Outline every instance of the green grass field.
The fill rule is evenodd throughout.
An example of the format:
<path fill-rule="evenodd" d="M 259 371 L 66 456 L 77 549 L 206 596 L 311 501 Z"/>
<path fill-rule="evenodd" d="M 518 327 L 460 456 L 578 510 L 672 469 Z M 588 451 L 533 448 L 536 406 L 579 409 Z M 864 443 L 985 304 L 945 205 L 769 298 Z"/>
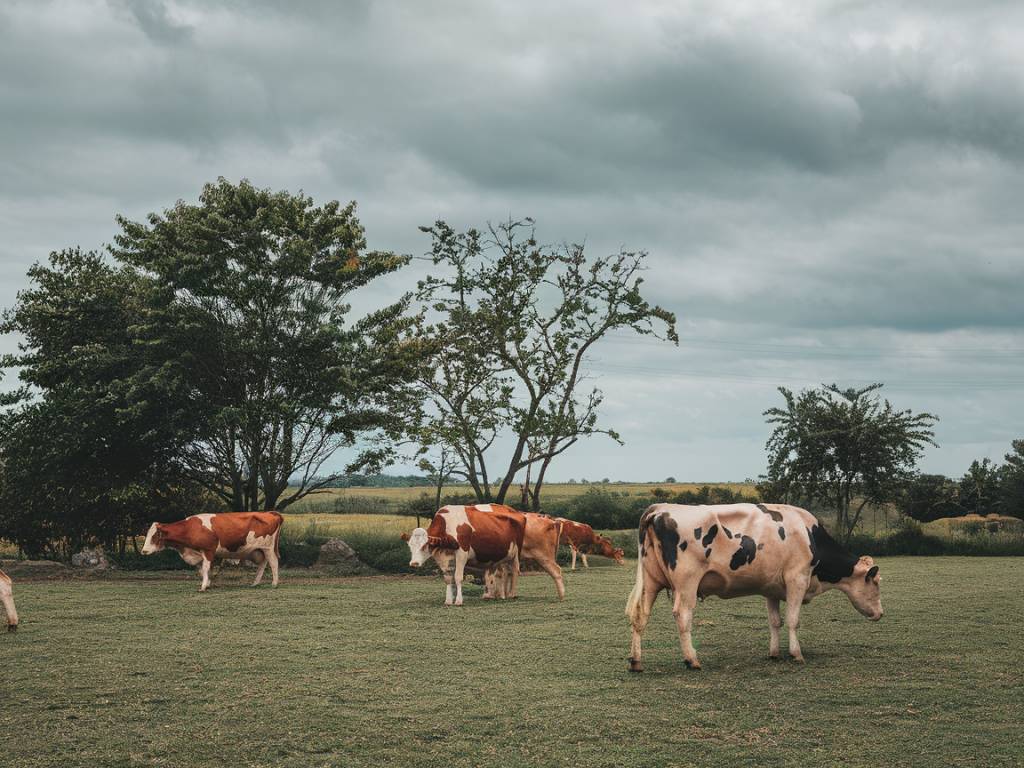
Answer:
<path fill-rule="evenodd" d="M 473 586 L 463 609 L 443 608 L 441 580 L 418 577 L 315 579 L 287 571 L 279 589 L 244 587 L 249 574 L 230 575 L 205 596 L 185 574 L 16 583 L 22 626 L 17 634 L 0 636 L 0 764 L 7 766 L 425 766 L 536 765 L 603 766 L 699 765 L 730 766 L 1010 766 L 1024 763 L 1024 643 L 1024 560 L 1008 558 L 892 558 L 881 561 L 886 618 L 874 625 L 860 618 L 839 593 L 824 595 L 805 610 L 801 636 L 808 664 L 767 660 L 767 629 L 762 600 L 709 601 L 698 607 L 696 638 L 705 670 L 696 673 L 683 668 L 668 602 L 659 598 L 645 644 L 645 674 L 627 673 L 628 628 L 622 611 L 634 568 L 603 568 L 567 575 L 568 600 L 558 604 L 546 576 L 524 577 L 519 601 L 484 603 Z"/>

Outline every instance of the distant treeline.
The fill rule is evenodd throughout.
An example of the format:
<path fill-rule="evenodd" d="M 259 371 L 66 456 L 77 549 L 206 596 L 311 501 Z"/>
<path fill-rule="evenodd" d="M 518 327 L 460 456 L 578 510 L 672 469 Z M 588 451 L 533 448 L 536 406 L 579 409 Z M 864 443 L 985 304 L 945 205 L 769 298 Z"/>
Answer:
<path fill-rule="evenodd" d="M 344 474 L 326 481 L 318 487 L 329 488 L 360 488 L 365 487 L 369 488 L 420 487 L 431 485 L 431 480 L 428 476 L 415 475 L 364 474 L 355 473 L 351 474 Z"/>

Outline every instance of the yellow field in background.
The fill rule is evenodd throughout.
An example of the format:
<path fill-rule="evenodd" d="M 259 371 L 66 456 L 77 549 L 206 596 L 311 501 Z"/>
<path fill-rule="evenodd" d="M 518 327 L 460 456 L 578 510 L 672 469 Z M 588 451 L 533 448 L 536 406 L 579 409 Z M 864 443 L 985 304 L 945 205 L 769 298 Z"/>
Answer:
<path fill-rule="evenodd" d="M 363 514 L 299 513 L 290 513 L 285 511 L 284 534 L 299 537 L 313 525 L 320 534 L 335 537 L 343 537 L 347 534 L 358 533 L 377 533 L 393 531 L 397 537 L 400 533 L 410 531 L 415 525 L 415 518 L 408 516 Z"/>
<path fill-rule="evenodd" d="M 546 502 L 570 498 L 581 495 L 592 489 L 635 496 L 647 496 L 657 487 L 676 494 L 687 490 L 696 491 L 705 485 L 724 487 L 750 495 L 756 494 L 754 485 L 744 483 L 607 483 L 573 484 L 562 483 L 543 486 L 542 499 Z M 288 511 L 300 512 L 312 506 L 331 505 L 335 499 L 377 499 L 391 504 L 408 501 L 423 495 L 433 497 L 436 488 L 428 486 L 380 488 L 369 487 L 333 488 L 310 495 L 291 506 Z M 472 494 L 471 488 L 464 485 L 444 486 L 442 496 Z M 517 487 L 510 491 L 509 501 L 513 507 L 518 503 L 519 491 Z"/>

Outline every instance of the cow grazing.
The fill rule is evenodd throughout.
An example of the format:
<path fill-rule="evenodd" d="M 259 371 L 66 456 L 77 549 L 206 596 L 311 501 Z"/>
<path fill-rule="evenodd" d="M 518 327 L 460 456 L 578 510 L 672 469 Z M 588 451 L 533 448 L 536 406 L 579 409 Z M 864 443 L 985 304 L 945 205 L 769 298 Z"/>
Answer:
<path fill-rule="evenodd" d="M 507 563 L 511 567 L 509 591 L 515 595 L 519 573 L 519 559 L 523 549 L 526 526 L 526 516 L 499 505 L 480 504 L 474 506 L 448 505 L 437 511 L 427 529 L 417 528 L 410 534 L 402 534 L 403 540 L 407 541 L 411 552 L 410 566 L 419 567 L 432 557 L 442 572 L 446 585 L 445 605 L 461 606 L 463 602 L 462 585 L 467 565 L 495 571 Z"/>
<path fill-rule="evenodd" d="M 842 549 L 813 515 L 801 508 L 777 504 L 744 504 L 705 506 L 655 504 L 648 508 L 640 519 L 638 534 L 640 550 L 635 584 L 625 609 L 632 625 L 630 671 L 642 671 L 640 639 L 659 591 L 670 589 L 686 666 L 697 669 L 701 668 L 691 640 L 692 614 L 697 601 L 711 595 L 727 598 L 760 594 L 766 598 L 770 631 L 770 657 L 779 657 L 780 601 L 785 600 L 790 654 L 796 661 L 804 661 L 797 635 L 801 605 L 833 587 L 843 591 L 858 611 L 873 621 L 882 618 L 878 569 L 870 557 L 855 558 Z"/>
<path fill-rule="evenodd" d="M 0 602 L 3 606 L 6 616 L 8 632 L 15 632 L 18 626 L 19 620 L 13 597 L 12 580 L 2 571 L 0 571 Z"/>
<path fill-rule="evenodd" d="M 559 599 L 564 599 L 565 591 L 561 569 L 557 562 L 557 554 L 562 526 L 561 521 L 542 514 L 529 512 L 523 513 L 526 519 L 526 525 L 521 559 L 533 560 L 555 581 L 556 589 Z M 493 597 L 504 598 L 518 596 L 511 589 L 510 583 L 511 569 L 508 563 L 493 569 L 489 569 L 485 575 L 485 599 Z M 515 510 L 503 505 L 491 504 L 491 510 L 515 513 Z"/>
<path fill-rule="evenodd" d="M 560 544 L 567 544 L 571 550 L 571 570 L 576 570 L 577 553 L 581 557 L 584 567 L 589 568 L 586 554 L 596 554 L 613 559 L 620 565 L 624 565 L 624 551 L 620 548 L 616 548 L 608 538 L 595 533 L 591 526 L 562 518 L 555 518 L 563 524 Z"/>
<path fill-rule="evenodd" d="M 206 591 L 210 584 L 210 570 L 214 559 L 250 560 L 259 565 L 253 586 L 260 585 L 266 566 L 270 564 L 273 586 L 278 586 L 279 540 L 283 518 L 278 512 L 237 512 L 233 513 L 199 514 L 174 523 L 154 523 L 150 526 L 142 552 L 148 556 L 167 547 L 175 549 L 188 564 L 198 565 L 202 580 L 200 591 Z"/>

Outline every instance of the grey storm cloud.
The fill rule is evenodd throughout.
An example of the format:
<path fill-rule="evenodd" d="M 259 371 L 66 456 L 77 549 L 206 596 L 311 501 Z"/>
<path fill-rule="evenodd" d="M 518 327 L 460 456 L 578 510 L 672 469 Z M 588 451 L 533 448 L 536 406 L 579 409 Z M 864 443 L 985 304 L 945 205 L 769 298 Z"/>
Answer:
<path fill-rule="evenodd" d="M 628 448 L 593 442 L 564 457 L 561 474 L 728 478 L 761 472 L 766 431 L 759 412 L 776 400 L 774 386 L 888 380 L 896 403 L 942 415 L 939 442 L 925 466 L 956 473 L 973 456 L 1000 457 L 1010 439 L 1024 381 L 1023 223 L 1017 211 L 1024 192 L 1024 8 L 1013 2 L 917 2 L 461 3 L 157 1 L 15 2 L 0 5 L 0 300 L 9 306 L 30 264 L 63 246 L 99 247 L 113 237 L 115 213 L 138 217 L 197 195 L 203 183 L 220 175 L 325 198 L 357 199 L 372 245 L 421 255 L 428 245 L 415 227 L 443 217 L 462 227 L 511 216 L 535 216 L 543 240 L 583 240 L 600 252 L 625 247 L 650 251 L 649 293 L 682 317 L 684 342 L 680 348 L 612 339 L 594 358 L 595 381 L 605 392 L 607 421 L 623 431 Z M 420 265 L 394 282 L 374 285 L 363 299 L 371 306 L 409 285 Z"/>

